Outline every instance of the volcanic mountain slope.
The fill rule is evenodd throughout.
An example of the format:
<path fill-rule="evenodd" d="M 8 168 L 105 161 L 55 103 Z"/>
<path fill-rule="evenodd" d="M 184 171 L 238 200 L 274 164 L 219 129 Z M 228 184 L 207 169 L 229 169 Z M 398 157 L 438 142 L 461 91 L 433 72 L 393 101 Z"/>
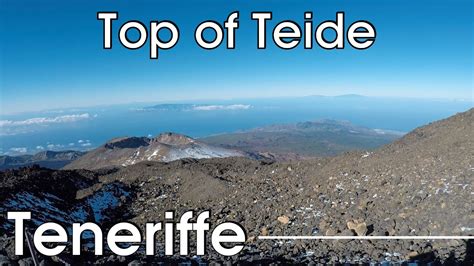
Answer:
<path fill-rule="evenodd" d="M 75 151 L 43 151 L 33 155 L 11 156 L 3 155 L 5 156 L 0 156 L 0 170 L 9 169 L 13 169 L 28 166 L 35 164 L 45 167 L 53 169 L 59 169 L 63 167 L 84 154 L 83 152 Z"/>
<path fill-rule="evenodd" d="M 451 262 L 464 260 L 472 264 L 473 243 L 459 240 L 388 240 L 366 241 L 267 240 L 257 239 L 261 235 L 340 236 L 368 235 L 387 236 L 427 236 L 472 235 L 474 231 L 473 205 L 474 159 L 473 153 L 474 109 L 417 129 L 394 143 L 372 152 L 353 152 L 332 158 L 325 158 L 289 163 L 268 163 L 239 158 L 176 161 L 168 164 L 156 163 L 143 163 L 124 168 L 103 178 L 111 182 L 117 180 L 137 187 L 138 200 L 128 207 L 135 223 L 140 224 L 161 217 L 166 210 L 173 209 L 179 215 L 190 209 L 197 210 L 210 209 L 212 214 L 211 221 L 215 223 L 232 220 L 240 223 L 247 230 L 248 240 L 245 251 L 233 260 L 257 261 L 262 259 L 283 260 L 287 262 L 370 262 L 418 260 Z M 219 260 L 219 255 L 209 254 L 208 259 Z"/>
<path fill-rule="evenodd" d="M 328 200 L 331 207 L 319 228 L 324 231 L 333 233 L 331 229 L 338 228 L 342 233 L 347 221 L 354 219 L 366 222 L 373 234 L 380 235 L 472 235 L 474 231 L 474 199 L 473 195 L 474 175 L 474 109 L 414 130 L 401 139 L 376 151 L 362 154 L 353 153 L 334 158 L 324 165 L 313 178 L 315 183 L 312 190 L 302 194 L 302 197 L 310 197 L 315 193 Z M 441 246 L 446 243 L 433 242 L 432 248 Z"/>
<path fill-rule="evenodd" d="M 111 171 L 93 171 L 102 187 L 111 184 L 120 184 L 125 188 L 133 189 L 134 200 L 124 201 L 114 220 L 129 220 L 142 227 L 146 222 L 163 220 L 165 211 L 173 209 L 178 217 L 186 211 L 211 210 L 211 228 L 224 221 L 234 221 L 242 225 L 248 234 L 244 250 L 238 255 L 231 258 L 223 258 L 209 247 L 205 256 L 188 260 L 245 262 L 280 261 L 287 263 L 333 263 L 404 262 L 408 261 L 429 262 L 437 261 L 446 263 L 463 262 L 467 265 L 473 265 L 473 241 L 460 240 L 267 240 L 257 238 L 261 236 L 366 236 L 465 236 L 474 234 L 473 198 L 474 174 L 474 109 L 417 129 L 395 142 L 372 152 L 350 152 L 337 157 L 315 159 L 288 163 L 257 161 L 244 158 L 217 158 L 201 160 L 187 159 L 169 162 L 145 161 Z M 158 262 L 173 259 L 180 260 L 179 256 L 163 258 L 146 256 L 139 249 L 138 254 L 124 258 L 108 254 L 97 257 L 89 257 L 87 263 L 110 264 L 136 261 L 144 263 Z M 30 168 L 29 172 L 17 172 L 4 180 L 15 183 L 35 177 L 33 172 L 38 171 Z M 11 235 L 8 230 L 4 240 L 0 239 L 4 250 L 11 250 Z M 54 176 L 67 178 L 80 172 L 63 171 L 53 171 Z M 49 188 L 42 187 L 37 191 L 29 186 L 18 186 L 23 191 L 48 192 Z M 42 209 L 41 202 L 32 201 L 28 209 Z M 92 182 L 87 195 L 92 196 L 97 185 Z M 189 241 L 191 256 L 195 251 L 195 241 Z M 161 244 L 164 236 L 158 232 L 157 239 Z M 12 194 L 18 194 L 20 190 L 12 190 Z M 176 238 L 177 251 L 180 238 Z"/>
<path fill-rule="evenodd" d="M 243 150 L 250 153 L 273 154 L 277 160 L 294 159 L 321 156 L 333 156 L 348 151 L 373 149 L 389 143 L 401 137 L 402 133 L 390 131 L 375 130 L 359 126 L 354 125 L 346 121 L 324 120 L 305 122 L 291 124 L 280 124 L 272 125 L 241 132 L 216 135 L 199 139 L 209 144 L 216 145 L 228 148 Z"/>
<path fill-rule="evenodd" d="M 65 166 L 64 169 L 97 169 L 107 167 L 132 165 L 144 161 L 154 161 L 167 162 L 184 158 L 194 158 L 196 159 L 222 157 L 245 156 L 245 154 L 238 151 L 217 147 L 200 142 L 186 136 L 174 133 L 161 133 L 157 138 L 137 137 L 131 137 L 117 138 L 110 141 L 98 148 L 89 152 L 80 158 Z"/>

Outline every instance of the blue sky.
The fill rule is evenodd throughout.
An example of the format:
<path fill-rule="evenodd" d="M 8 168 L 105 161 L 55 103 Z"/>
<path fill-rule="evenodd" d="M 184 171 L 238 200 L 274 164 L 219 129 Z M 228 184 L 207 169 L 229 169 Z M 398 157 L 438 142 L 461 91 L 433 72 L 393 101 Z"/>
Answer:
<path fill-rule="evenodd" d="M 0 64 L 1 114 L 44 109 L 148 101 L 173 101 L 199 99 L 244 98 L 276 96 L 294 96 L 318 94 L 331 95 L 352 93 L 379 96 L 389 96 L 473 99 L 473 1 L 369 1 L 365 0 L 273 1 L 197 1 L 47 1 L 0 0 Z M 269 30 L 286 18 L 303 24 L 304 11 L 312 11 L 315 26 L 324 20 L 334 19 L 337 11 L 345 11 L 347 24 L 357 20 L 368 20 L 377 28 L 377 40 L 369 50 L 359 51 L 347 46 L 345 50 L 325 51 L 314 44 L 313 50 L 305 50 L 302 45 L 291 51 L 277 49 L 270 40 L 267 50 L 257 50 L 256 23 L 249 18 L 252 11 L 273 11 L 273 20 L 268 23 Z M 120 45 L 117 36 L 118 27 L 128 20 L 139 20 L 146 24 L 151 20 L 171 20 L 177 24 L 181 32 L 180 41 L 172 50 L 161 51 L 159 60 L 149 60 L 147 43 L 141 50 L 128 50 Z M 210 51 L 199 48 L 195 43 L 193 35 L 195 27 L 203 20 L 224 21 L 231 11 L 240 11 L 240 27 L 236 33 L 236 50 L 227 50 L 224 46 Z M 119 11 L 119 20 L 113 23 L 113 50 L 102 50 L 102 23 L 96 19 L 96 11 Z"/>

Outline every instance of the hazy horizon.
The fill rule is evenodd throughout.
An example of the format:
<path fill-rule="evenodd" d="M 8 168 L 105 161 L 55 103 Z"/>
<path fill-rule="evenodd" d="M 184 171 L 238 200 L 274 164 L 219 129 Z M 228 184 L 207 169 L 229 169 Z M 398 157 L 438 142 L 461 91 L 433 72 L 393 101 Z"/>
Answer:
<path fill-rule="evenodd" d="M 328 96 L 313 95 L 309 96 L 280 97 L 222 100 L 193 100 L 172 102 L 149 102 L 55 109 L 5 115 L 0 120 L 0 154 L 29 154 L 45 150 L 87 150 L 98 146 L 113 138 L 121 136 L 153 136 L 163 132 L 174 132 L 196 137 L 201 137 L 224 133 L 229 133 L 274 124 L 284 124 L 324 119 L 343 120 L 368 128 L 408 132 L 414 128 L 467 110 L 473 107 L 472 101 L 467 101 L 390 97 L 371 97 L 352 94 L 348 95 Z"/>
<path fill-rule="evenodd" d="M 65 106 L 58 106 L 41 109 L 26 109 L 21 111 L 7 112 L 2 112 L 5 110 L 0 110 L 0 121 L 5 116 L 40 113 L 55 111 L 68 111 L 72 109 L 77 109 L 94 108 L 114 106 L 135 105 L 143 105 L 164 104 L 197 103 L 227 101 L 263 100 L 274 99 L 290 99 L 310 97 L 353 97 L 351 96 L 360 97 L 390 99 L 408 99 L 430 101 L 453 101 L 470 102 L 474 104 L 474 95 L 471 95 L 470 98 L 450 98 L 418 96 L 418 97 L 413 96 L 391 95 L 367 95 L 356 93 L 346 93 L 342 94 L 316 94 L 294 95 L 271 96 L 249 97 L 241 96 L 243 97 L 223 98 L 203 98 L 169 99 L 151 100 L 149 99 L 141 101 L 130 101 L 101 103 L 97 104 Z"/>

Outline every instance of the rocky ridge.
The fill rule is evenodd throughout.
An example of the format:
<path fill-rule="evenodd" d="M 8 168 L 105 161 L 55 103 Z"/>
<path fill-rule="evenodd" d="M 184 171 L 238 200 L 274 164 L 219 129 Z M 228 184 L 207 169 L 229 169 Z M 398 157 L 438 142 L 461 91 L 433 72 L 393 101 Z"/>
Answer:
<path fill-rule="evenodd" d="M 43 151 L 33 155 L 12 156 L 4 155 L 0 156 L 0 170 L 9 169 L 13 169 L 22 167 L 31 166 L 35 164 L 53 169 L 60 169 L 74 160 L 82 156 L 85 152 L 73 151 Z"/>
<path fill-rule="evenodd" d="M 243 152 L 210 145 L 197 141 L 189 137 L 180 134 L 172 133 L 163 133 L 154 138 L 140 137 L 126 137 L 113 139 L 102 146 L 89 152 L 80 158 L 65 166 L 64 169 L 97 169 L 106 167 L 127 166 L 135 164 L 144 161 L 154 161 L 167 162 L 184 158 L 194 158 L 198 159 L 207 158 L 216 158 L 240 156 L 247 156 Z"/>

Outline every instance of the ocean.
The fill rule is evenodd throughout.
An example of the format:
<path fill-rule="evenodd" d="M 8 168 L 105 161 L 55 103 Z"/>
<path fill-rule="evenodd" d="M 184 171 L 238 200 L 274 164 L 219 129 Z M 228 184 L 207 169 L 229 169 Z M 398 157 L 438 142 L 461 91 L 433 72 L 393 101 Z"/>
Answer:
<path fill-rule="evenodd" d="M 469 109 L 473 107 L 473 101 L 435 100 L 367 97 L 355 95 L 335 96 L 337 97 L 313 96 L 295 98 L 249 99 L 213 101 L 201 101 L 167 104 L 147 103 L 116 105 L 43 111 L 18 114 L 2 115 L 0 120 L 0 153 L 14 155 L 26 153 L 35 153 L 42 150 L 88 150 L 103 144 L 112 138 L 124 136 L 155 136 L 162 132 L 177 132 L 196 138 L 217 134 L 246 130 L 266 125 L 310 121 L 325 119 L 346 120 L 354 124 L 371 128 L 407 132 L 415 128 Z"/>

